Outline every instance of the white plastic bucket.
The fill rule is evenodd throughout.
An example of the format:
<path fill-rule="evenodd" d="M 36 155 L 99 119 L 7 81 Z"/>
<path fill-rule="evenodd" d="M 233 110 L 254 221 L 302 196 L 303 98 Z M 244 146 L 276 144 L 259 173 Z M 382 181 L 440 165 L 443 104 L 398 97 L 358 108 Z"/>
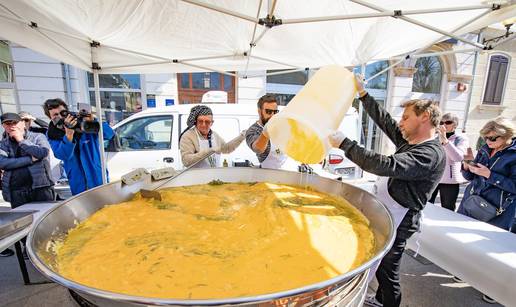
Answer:
<path fill-rule="evenodd" d="M 337 129 L 356 96 L 356 90 L 353 73 L 341 66 L 333 65 L 322 67 L 314 75 L 300 91 L 281 112 L 271 118 L 266 126 L 273 144 L 278 147 L 293 159 L 302 163 L 313 164 L 322 161 L 330 149 L 328 138 L 329 134 Z"/>

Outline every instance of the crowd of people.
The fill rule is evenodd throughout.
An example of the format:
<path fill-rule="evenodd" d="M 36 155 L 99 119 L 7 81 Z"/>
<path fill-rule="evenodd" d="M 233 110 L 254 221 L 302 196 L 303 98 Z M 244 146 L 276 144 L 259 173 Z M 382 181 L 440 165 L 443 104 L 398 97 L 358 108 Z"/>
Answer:
<path fill-rule="evenodd" d="M 355 82 L 363 109 L 396 147 L 395 154 L 385 155 L 366 149 L 347 137 L 343 131 L 335 131 L 328 138 L 332 146 L 343 150 L 348 158 L 364 170 L 378 176 L 374 192 L 388 208 L 392 215 L 397 229 L 394 244 L 380 262 L 375 273 L 379 285 L 375 295 L 367 298 L 366 304 L 372 306 L 399 306 L 401 302 L 400 271 L 401 259 L 408 240 L 419 229 L 421 213 L 427 202 L 434 203 L 438 195 L 442 207 L 510 231 L 514 225 L 516 206 L 516 142 L 514 126 L 508 119 L 497 118 L 487 122 L 479 133 L 484 142 L 474 157 L 467 137 L 457 132 L 459 118 L 450 112 L 442 115 L 438 105 L 431 100 L 417 99 L 406 101 L 402 106 L 404 110 L 400 122 L 396 121 L 365 89 L 361 78 L 357 77 Z M 50 201 L 55 199 L 54 184 L 50 173 L 49 160 L 50 153 L 62 161 L 73 195 L 102 184 L 102 173 L 97 130 L 87 131 L 78 127 L 78 118 L 68 112 L 68 105 L 62 100 L 57 98 L 46 100 L 43 106 L 44 112 L 50 120 L 48 131 L 34 131 L 31 123 L 36 119 L 27 112 L 2 114 L 1 122 L 5 132 L 0 144 L 0 168 L 2 172 L 2 195 L 15 208 L 32 201 Z M 221 154 L 233 152 L 245 139 L 248 146 L 256 155 L 262 168 L 280 169 L 288 157 L 271 142 L 267 129 L 267 122 L 279 112 L 277 99 L 272 95 L 264 95 L 257 102 L 258 121 L 228 142 L 212 129 L 214 119 L 212 110 L 207 105 L 198 105 L 192 108 L 187 121 L 187 128 L 180 134 L 179 145 L 183 165 L 187 167 L 222 167 Z M 103 123 L 103 136 L 107 141 L 113 137 L 114 133 L 107 123 Z M 469 182 L 458 208 L 456 206 L 461 184 Z M 86 123 L 96 123 L 97 119 L 89 112 L 83 119 Z M 6 250 L 0 255 L 7 256 L 12 255 L 12 250 Z"/>
<path fill-rule="evenodd" d="M 68 106 L 61 98 L 46 100 L 43 105 L 44 112 L 50 121 L 48 128 L 42 127 L 35 127 L 31 124 L 38 119 L 26 112 L 1 114 L 1 123 L 4 129 L 4 133 L 0 142 L 0 169 L 2 173 L 2 195 L 4 200 L 9 202 L 13 209 L 29 202 L 36 202 L 53 201 L 57 198 L 54 189 L 54 179 L 51 172 L 50 163 L 50 154 L 63 162 L 64 167 L 72 195 L 75 195 L 102 184 L 102 171 L 98 138 L 98 130 L 86 131 L 78 125 L 78 119 L 76 115 L 70 114 Z M 114 135 L 114 130 L 103 122 L 103 134 L 105 139 L 110 140 Z M 81 120 L 92 123 L 97 121 L 93 114 L 87 113 Z M 15 253 L 9 248 L 0 253 L 2 257 L 11 256 Z"/>

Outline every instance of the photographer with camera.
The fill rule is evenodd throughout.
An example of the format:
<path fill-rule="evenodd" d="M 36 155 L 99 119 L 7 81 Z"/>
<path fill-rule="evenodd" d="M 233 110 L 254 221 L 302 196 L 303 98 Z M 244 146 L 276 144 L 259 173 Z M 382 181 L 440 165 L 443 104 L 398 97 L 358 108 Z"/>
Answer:
<path fill-rule="evenodd" d="M 51 120 L 47 134 L 48 139 L 55 156 L 64 162 L 64 166 L 72 194 L 72 196 L 102 184 L 102 170 L 98 134 L 100 130 L 100 124 L 88 110 L 83 109 L 76 113 L 70 112 L 66 103 L 62 99 L 57 98 L 46 100 L 43 106 L 44 112 Z M 103 134 L 104 140 L 109 140 L 114 136 L 114 132 L 107 123 L 103 123 Z"/>

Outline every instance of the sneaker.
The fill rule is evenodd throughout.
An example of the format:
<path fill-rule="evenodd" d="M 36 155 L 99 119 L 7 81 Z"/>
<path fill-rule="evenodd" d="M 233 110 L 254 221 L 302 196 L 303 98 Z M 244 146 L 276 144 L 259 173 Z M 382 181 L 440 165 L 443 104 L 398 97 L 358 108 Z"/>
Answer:
<path fill-rule="evenodd" d="M 488 303 L 493 304 L 497 303 L 497 301 L 490 297 L 484 294 L 482 297 L 483 300 Z"/>
<path fill-rule="evenodd" d="M 383 304 L 378 301 L 375 297 L 375 294 L 366 294 L 366 297 L 364 301 L 364 306 L 377 307 L 383 307 Z"/>
<path fill-rule="evenodd" d="M 0 252 L 0 257 L 9 257 L 14 255 L 15 254 L 13 250 L 9 249 L 5 249 L 4 251 Z"/>
<path fill-rule="evenodd" d="M 453 280 L 458 283 L 463 283 L 464 281 L 460 278 L 456 276 L 453 276 Z"/>

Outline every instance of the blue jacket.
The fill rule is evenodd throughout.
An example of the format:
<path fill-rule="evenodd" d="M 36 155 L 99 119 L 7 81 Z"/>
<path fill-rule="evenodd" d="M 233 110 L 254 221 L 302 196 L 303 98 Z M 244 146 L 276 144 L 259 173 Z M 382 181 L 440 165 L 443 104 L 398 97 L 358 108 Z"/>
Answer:
<path fill-rule="evenodd" d="M 97 134 L 83 133 L 78 141 L 74 138 L 71 143 L 65 136 L 60 140 L 49 139 L 49 142 L 56 158 L 62 160 L 64 164 L 64 168 L 68 179 L 72 195 L 78 194 L 86 190 L 97 186 L 102 185 L 102 171 L 99 144 L 99 139 Z M 114 131 L 107 123 L 103 123 L 103 134 L 104 140 L 110 140 L 114 135 Z"/>
<path fill-rule="evenodd" d="M 516 137 L 510 146 L 490 157 L 491 149 L 486 145 L 482 146 L 475 157 L 474 162 L 487 166 L 491 169 L 491 174 L 489 178 L 482 177 L 462 169 L 462 173 L 465 179 L 472 181 L 466 189 L 463 200 L 469 196 L 472 188 L 474 192 L 482 197 L 494 205 L 499 206 L 501 198 L 506 207 L 505 211 L 500 215 L 487 222 L 504 229 L 510 230 L 513 223 L 516 209 Z M 463 214 L 462 207 L 462 201 L 458 211 Z"/>
<path fill-rule="evenodd" d="M 24 137 L 24 140 L 19 143 L 15 142 L 11 138 L 6 137 L 0 141 L 0 169 L 4 171 L 2 178 L 2 194 L 5 201 L 11 201 L 11 196 L 10 185 L 12 170 L 23 167 L 27 167 L 32 178 L 32 186 L 27 188 L 37 188 L 54 186 L 51 175 L 49 159 L 50 146 L 45 135 L 38 133 L 27 131 Z M 22 157 L 16 157 L 16 151 L 19 145 L 21 149 Z M 33 163 L 32 157 L 39 159 Z"/>

